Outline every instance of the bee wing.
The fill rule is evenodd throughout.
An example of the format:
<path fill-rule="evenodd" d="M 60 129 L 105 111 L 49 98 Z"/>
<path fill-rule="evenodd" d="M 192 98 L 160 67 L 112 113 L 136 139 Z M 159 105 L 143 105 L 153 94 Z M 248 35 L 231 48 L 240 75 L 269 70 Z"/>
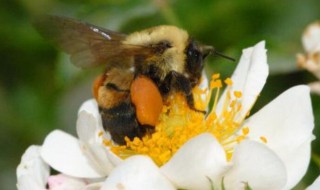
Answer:
<path fill-rule="evenodd" d="M 121 43 L 126 37 L 126 35 L 109 30 L 73 19 L 55 16 L 45 16 L 34 23 L 35 28 L 45 37 L 49 39 L 64 51 L 71 55 L 71 59 L 72 63 L 79 67 L 84 68 L 91 67 L 106 63 L 119 55 L 124 56 L 128 56 L 133 53 L 137 50 L 145 47 L 139 47 L 132 45 L 126 45 Z"/>

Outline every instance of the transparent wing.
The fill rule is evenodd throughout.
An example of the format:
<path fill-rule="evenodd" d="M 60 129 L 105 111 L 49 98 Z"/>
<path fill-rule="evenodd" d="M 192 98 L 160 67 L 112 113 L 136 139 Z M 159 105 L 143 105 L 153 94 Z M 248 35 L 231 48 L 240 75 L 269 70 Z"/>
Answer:
<path fill-rule="evenodd" d="M 45 37 L 49 39 L 64 51 L 71 55 L 71 60 L 74 65 L 83 68 L 91 67 L 107 63 L 111 60 L 116 58 L 119 59 L 119 56 L 131 56 L 136 54 L 147 47 L 121 44 L 126 37 L 126 35 L 108 30 L 103 28 L 79 21 L 73 19 L 55 16 L 46 16 L 34 22 L 35 28 Z"/>

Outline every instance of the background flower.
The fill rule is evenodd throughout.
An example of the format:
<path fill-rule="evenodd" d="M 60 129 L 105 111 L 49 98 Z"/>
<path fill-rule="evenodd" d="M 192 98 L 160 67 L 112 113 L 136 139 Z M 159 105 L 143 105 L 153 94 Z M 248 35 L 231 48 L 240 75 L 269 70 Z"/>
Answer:
<path fill-rule="evenodd" d="M 317 77 L 318 80 L 320 80 L 320 21 L 311 24 L 306 28 L 302 36 L 302 42 L 304 49 L 306 53 L 304 54 L 299 54 L 297 55 L 297 59 L 298 67 L 305 69 Z M 309 84 L 312 92 L 316 93 L 320 96 L 320 81 L 316 81 Z"/>

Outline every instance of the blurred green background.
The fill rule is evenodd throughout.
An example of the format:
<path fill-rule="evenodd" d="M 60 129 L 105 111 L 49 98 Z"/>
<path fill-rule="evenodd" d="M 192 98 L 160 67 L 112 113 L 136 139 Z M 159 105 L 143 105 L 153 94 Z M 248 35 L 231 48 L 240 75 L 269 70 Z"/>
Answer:
<path fill-rule="evenodd" d="M 91 92 L 91 84 L 99 70 L 81 70 L 73 66 L 69 61 L 68 56 L 57 50 L 37 33 L 30 23 L 35 16 L 46 13 L 77 18 L 110 29 L 127 33 L 161 24 L 170 24 L 179 26 L 187 30 L 195 38 L 207 44 L 213 45 L 222 52 L 235 58 L 239 59 L 242 49 L 253 45 L 262 40 L 266 40 L 271 74 L 254 110 L 257 110 L 291 86 L 308 83 L 316 79 L 309 73 L 296 68 L 296 53 L 303 52 L 301 41 L 301 35 L 305 27 L 310 23 L 320 19 L 320 0 L 257 0 L 253 1 L 237 0 L 208 0 L 196 1 L 174 0 L 170 1 L 158 0 L 151 1 L 143 0 L 132 1 L 128 0 L 85 0 L 81 1 L 73 0 L 1 0 L 0 5 L 0 110 L 0 190 L 7 190 L 16 189 L 15 185 L 16 181 L 15 170 L 25 149 L 32 144 L 41 144 L 48 133 L 57 128 L 75 135 L 75 126 L 77 111 L 82 102 L 92 97 Z M 313 141 L 313 157 L 308 172 L 296 189 L 302 189 L 309 184 L 319 175 L 320 159 L 320 96 L 312 95 L 316 126 L 314 132 L 319 138 Z M 222 73 L 223 77 L 230 76 L 236 64 L 216 57 L 211 57 L 207 68 L 208 72 L 216 71 Z"/>

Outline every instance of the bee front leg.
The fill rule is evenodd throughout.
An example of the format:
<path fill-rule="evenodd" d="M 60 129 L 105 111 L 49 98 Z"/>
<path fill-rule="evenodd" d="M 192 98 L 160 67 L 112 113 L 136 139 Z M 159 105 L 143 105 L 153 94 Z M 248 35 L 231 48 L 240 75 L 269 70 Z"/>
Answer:
<path fill-rule="evenodd" d="M 206 114 L 206 111 L 200 110 L 196 108 L 195 107 L 194 102 L 194 98 L 192 92 L 192 85 L 189 79 L 182 74 L 179 73 L 175 71 L 171 71 L 166 77 L 160 88 L 161 91 L 169 92 L 172 87 L 178 91 L 184 92 L 183 93 L 186 98 L 187 103 L 189 107 L 190 108 L 195 111 L 200 112 L 204 114 Z"/>

